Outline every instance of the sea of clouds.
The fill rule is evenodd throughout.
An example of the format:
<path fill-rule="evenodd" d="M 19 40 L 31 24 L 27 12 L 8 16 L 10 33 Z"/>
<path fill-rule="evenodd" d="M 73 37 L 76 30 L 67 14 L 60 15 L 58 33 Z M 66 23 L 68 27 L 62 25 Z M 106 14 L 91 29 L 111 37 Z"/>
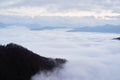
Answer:
<path fill-rule="evenodd" d="M 111 39 L 114 38 L 115 38 L 120 36 L 120 34 L 110 33 L 103 33 L 77 32 L 66 32 L 70 29 L 63 29 L 43 30 L 31 30 L 25 27 L 21 27 L 11 26 L 12 27 L 1 28 L 0 31 L 0 44 L 4 44 L 3 45 L 13 42 L 11 43 L 16 43 L 28 48 L 34 52 L 43 56 L 55 58 L 57 57 L 60 58 L 64 58 L 68 60 L 68 62 L 64 65 L 63 69 L 57 69 L 53 72 L 46 75 L 44 73 L 42 74 L 37 74 L 31 78 L 33 79 L 31 80 L 120 80 L 120 74 L 119 76 L 120 70 L 120 41 L 114 40 Z"/>

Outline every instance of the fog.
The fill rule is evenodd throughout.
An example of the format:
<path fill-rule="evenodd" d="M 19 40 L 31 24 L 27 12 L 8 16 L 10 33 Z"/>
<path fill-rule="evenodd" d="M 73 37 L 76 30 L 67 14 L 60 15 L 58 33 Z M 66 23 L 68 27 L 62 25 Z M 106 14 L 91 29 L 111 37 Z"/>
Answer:
<path fill-rule="evenodd" d="M 38 54 L 43 56 L 55 58 L 57 57 L 60 58 L 64 58 L 68 60 L 68 61 L 63 67 L 63 69 L 57 69 L 53 72 L 52 73 L 48 72 L 48 74 L 37 74 L 32 77 L 32 80 L 120 80 L 119 71 L 120 73 L 120 41 L 114 40 L 111 39 L 120 36 L 120 34 L 110 33 L 82 32 L 66 32 L 70 30 L 68 29 L 63 29 L 43 30 L 31 30 L 25 27 L 21 27 L 11 26 L 12 27 L 1 28 L 0 31 L 0 44 L 4 44 L 3 45 L 13 42 L 11 43 L 16 43 L 28 48 L 29 49 Z"/>

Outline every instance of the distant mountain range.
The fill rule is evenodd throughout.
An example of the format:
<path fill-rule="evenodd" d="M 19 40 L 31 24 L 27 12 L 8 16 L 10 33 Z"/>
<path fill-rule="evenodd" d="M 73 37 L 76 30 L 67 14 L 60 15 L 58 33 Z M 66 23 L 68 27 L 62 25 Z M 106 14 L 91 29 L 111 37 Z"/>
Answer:
<path fill-rule="evenodd" d="M 72 29 L 67 32 L 97 32 L 110 33 L 120 33 L 120 25 L 106 25 L 100 26 L 88 27 L 90 26 L 84 27 L 85 26 L 81 27 L 82 26 L 78 27 L 70 26 L 72 27 L 67 27 L 61 26 L 63 27 L 59 26 L 55 27 L 57 26 L 42 26 L 38 24 L 10 24 L 0 23 L 0 28 L 8 27 L 9 26 L 24 26 L 29 28 L 33 30 L 41 30 L 50 29 L 54 29 L 59 28 L 57 29 L 62 28 L 70 28 Z"/>
<path fill-rule="evenodd" d="M 0 28 L 3 28 L 11 26 L 15 26 L 22 27 L 26 27 L 32 30 L 42 30 L 55 29 L 64 28 L 66 27 L 56 26 L 58 27 L 54 26 L 42 26 L 39 24 L 12 24 L 0 23 Z"/>
<path fill-rule="evenodd" d="M 105 26 L 100 26 L 90 27 L 86 27 L 74 28 L 71 30 L 68 31 L 71 32 L 97 32 L 110 33 L 120 33 L 120 25 L 103 25 Z"/>

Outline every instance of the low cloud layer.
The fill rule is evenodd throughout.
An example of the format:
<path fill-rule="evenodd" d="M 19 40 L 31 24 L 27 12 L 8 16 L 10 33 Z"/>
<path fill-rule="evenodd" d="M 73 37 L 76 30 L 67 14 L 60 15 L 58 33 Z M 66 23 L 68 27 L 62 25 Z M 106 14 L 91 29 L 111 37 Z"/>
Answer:
<path fill-rule="evenodd" d="M 119 74 L 120 70 L 120 58 L 119 60 L 120 54 L 120 41 L 114 40 L 111 39 L 120 36 L 120 34 L 104 33 L 98 33 L 78 32 L 65 32 L 69 30 L 65 29 L 61 29 L 47 30 L 40 31 L 30 30 L 24 27 L 18 27 L 12 26 L 14 27 L 9 27 L 0 29 L 0 36 L 1 36 L 0 40 L 1 44 L 6 44 L 12 42 L 22 45 L 35 52 L 41 55 L 49 57 L 59 57 L 64 58 L 68 60 L 68 62 L 64 67 L 64 69 L 58 70 L 57 70 L 53 73 L 48 73 L 48 75 L 41 74 L 41 75 L 38 74 L 32 77 L 32 80 L 49 80 L 47 79 L 56 80 L 101 80 L 119 80 L 120 78 Z"/>

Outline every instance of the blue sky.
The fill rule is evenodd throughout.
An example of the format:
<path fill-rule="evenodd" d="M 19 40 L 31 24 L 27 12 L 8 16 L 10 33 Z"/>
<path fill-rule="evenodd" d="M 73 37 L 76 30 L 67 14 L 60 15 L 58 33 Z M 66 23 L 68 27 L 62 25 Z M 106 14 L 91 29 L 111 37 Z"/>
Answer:
<path fill-rule="evenodd" d="M 4 23 L 21 24 L 38 24 L 42 26 L 79 26 L 92 26 L 109 24 L 114 25 L 119 25 L 120 17 L 120 0 L 63 0 L 65 1 L 59 0 L 0 0 L 0 23 Z"/>

